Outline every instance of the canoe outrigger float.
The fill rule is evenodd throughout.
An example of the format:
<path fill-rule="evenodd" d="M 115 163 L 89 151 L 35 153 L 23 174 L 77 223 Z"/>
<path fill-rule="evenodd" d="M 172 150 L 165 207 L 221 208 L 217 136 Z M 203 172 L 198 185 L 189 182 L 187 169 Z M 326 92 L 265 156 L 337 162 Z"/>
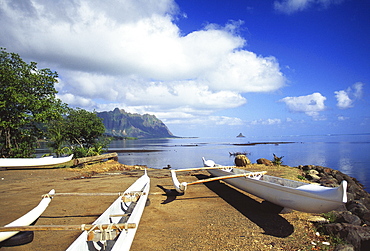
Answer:
<path fill-rule="evenodd" d="M 38 205 L 27 213 L 21 217 L 14 221 L 2 227 L 3 230 L 7 228 L 8 232 L 1 231 L 0 234 L 0 242 L 4 241 L 12 237 L 18 233 L 19 233 L 19 229 L 17 232 L 18 227 L 23 227 L 28 226 L 32 224 L 37 221 L 41 214 L 45 211 L 49 204 L 52 198 L 55 193 L 55 191 L 53 188 L 48 194 L 44 195 L 42 199 Z M 12 227 L 17 227 L 15 230 L 14 228 L 10 233 L 9 230 Z"/>
<path fill-rule="evenodd" d="M 53 156 L 49 156 L 38 158 L 0 158 L 0 167 L 28 167 L 47 166 L 61 164 L 67 162 L 71 160 L 73 156 L 73 153 L 72 155 L 65 157 L 54 158 Z"/>
<path fill-rule="evenodd" d="M 187 169 L 171 170 L 172 180 L 178 193 L 185 193 L 187 186 L 207 182 L 218 180 L 222 180 L 227 183 L 248 193 L 252 194 L 272 203 L 288 209 L 311 213 L 322 213 L 331 211 L 338 208 L 348 201 L 346 191 L 348 182 L 344 180 L 339 186 L 334 188 L 330 187 L 326 187 L 316 184 L 311 184 L 272 176 L 266 175 L 266 172 L 251 172 L 233 167 L 219 166 L 210 167 Z M 183 171 L 192 171 L 195 170 L 207 170 L 214 178 L 205 179 L 189 183 L 184 182 L 180 183 L 177 178 L 176 172 Z"/>

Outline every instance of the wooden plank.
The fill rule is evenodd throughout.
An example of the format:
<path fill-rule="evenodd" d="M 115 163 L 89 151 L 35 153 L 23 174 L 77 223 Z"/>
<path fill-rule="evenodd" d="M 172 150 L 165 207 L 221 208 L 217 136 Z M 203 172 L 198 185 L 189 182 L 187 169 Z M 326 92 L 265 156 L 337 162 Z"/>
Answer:
<path fill-rule="evenodd" d="M 118 160 L 118 154 L 115 152 L 111 153 L 109 153 L 101 155 L 94 156 L 81 158 L 75 159 L 74 160 L 74 165 L 77 165 L 94 161 L 102 160 L 107 159 L 112 159 Z"/>
<path fill-rule="evenodd" d="M 113 215 L 109 215 L 109 217 L 124 217 L 132 215 L 130 214 L 111 214 Z"/>
<path fill-rule="evenodd" d="M 26 231 L 47 231 L 68 230 L 77 230 L 84 231 L 84 230 L 88 231 L 92 229 L 92 228 L 99 229 L 127 229 L 136 228 L 136 224 L 134 223 L 120 223 L 118 224 L 111 224 L 93 225 L 89 224 L 75 225 L 44 225 L 22 226 L 0 227 L 0 232 Z"/>
<path fill-rule="evenodd" d="M 56 193 L 52 196 L 54 197 L 55 196 L 126 196 L 128 195 L 123 193 L 117 192 L 119 193 Z M 155 192 L 153 193 L 149 193 L 149 195 L 161 195 L 164 193 L 159 192 Z M 140 195 L 144 195 L 147 193 L 143 192 L 145 193 L 141 193 Z"/>
<path fill-rule="evenodd" d="M 56 193 L 52 196 L 122 196 L 123 194 L 124 193 L 119 193 L 119 192 L 117 193 Z"/>
<path fill-rule="evenodd" d="M 120 193 L 122 192 L 114 193 L 56 193 L 52 195 L 54 196 L 139 196 L 147 194 L 145 192 L 137 191 L 133 191 L 135 192 L 125 193 Z"/>

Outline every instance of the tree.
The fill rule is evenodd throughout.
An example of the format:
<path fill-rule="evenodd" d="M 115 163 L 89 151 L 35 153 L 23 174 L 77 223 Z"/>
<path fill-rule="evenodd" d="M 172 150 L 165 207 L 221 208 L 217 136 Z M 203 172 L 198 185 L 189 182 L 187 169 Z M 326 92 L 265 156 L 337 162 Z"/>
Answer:
<path fill-rule="evenodd" d="M 273 164 L 278 166 L 282 165 L 283 162 L 282 159 L 284 156 L 278 157 L 274 154 L 273 153 L 274 160 L 272 162 Z"/>
<path fill-rule="evenodd" d="M 65 153 L 66 142 L 63 127 L 64 129 L 66 124 L 63 117 L 59 120 L 51 121 L 47 126 L 48 139 L 49 141 L 47 145 L 51 148 L 56 155 L 58 157 L 59 157 L 64 153 Z"/>
<path fill-rule="evenodd" d="M 78 108 L 76 109 L 70 109 L 68 116 L 66 116 L 62 122 L 55 122 L 49 129 L 51 138 L 54 142 L 54 149 L 62 149 L 63 139 L 70 147 L 71 153 L 73 153 L 76 158 L 100 154 L 109 143 L 109 139 L 102 137 L 105 131 L 105 127 L 101 118 L 98 117 L 95 112 L 89 112 L 83 109 Z"/>
<path fill-rule="evenodd" d="M 97 116 L 95 112 L 89 112 L 83 109 L 78 108 L 76 109 L 71 109 L 68 116 L 66 118 L 66 135 L 67 139 L 70 143 L 74 145 L 78 145 L 87 147 L 91 147 L 95 143 L 96 139 L 100 136 L 105 132 L 105 128 L 103 124 L 101 119 Z"/>
<path fill-rule="evenodd" d="M 30 157 L 35 151 L 37 144 L 37 140 L 42 136 L 44 132 L 42 128 L 45 122 L 57 119 L 62 115 L 67 106 L 55 97 L 57 92 L 54 86 L 58 76 L 56 72 L 53 72 L 49 69 L 38 69 L 36 62 L 25 63 L 17 53 L 8 53 L 4 48 L 0 48 L 0 157 Z"/>

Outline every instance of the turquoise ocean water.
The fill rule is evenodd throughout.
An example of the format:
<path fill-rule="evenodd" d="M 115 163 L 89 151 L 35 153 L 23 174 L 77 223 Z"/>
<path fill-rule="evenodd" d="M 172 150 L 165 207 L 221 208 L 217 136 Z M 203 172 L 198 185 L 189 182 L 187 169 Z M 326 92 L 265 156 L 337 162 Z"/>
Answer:
<path fill-rule="evenodd" d="M 230 156 L 229 152 L 249 152 L 248 158 L 254 163 L 259 158 L 273 159 L 273 153 L 279 157 L 284 155 L 282 163 L 290 166 L 307 165 L 317 165 L 327 167 L 338 170 L 355 178 L 365 185 L 366 190 L 370 193 L 370 168 L 368 167 L 370 163 L 370 134 L 355 134 L 353 135 L 333 135 L 299 136 L 265 137 L 223 138 L 184 138 L 162 139 L 130 140 L 121 140 L 111 142 L 109 149 L 118 151 L 119 156 L 119 162 L 128 165 L 145 165 L 152 168 L 162 168 L 169 165 L 174 169 L 194 168 L 202 166 L 202 157 L 214 160 L 217 164 L 226 165 L 234 165 L 234 156 Z M 294 142 L 287 144 L 264 144 L 248 146 L 235 144 L 257 143 L 260 142 Z M 137 152 L 137 150 L 145 150 L 142 152 Z M 119 152 L 120 150 L 124 150 L 126 152 Z"/>

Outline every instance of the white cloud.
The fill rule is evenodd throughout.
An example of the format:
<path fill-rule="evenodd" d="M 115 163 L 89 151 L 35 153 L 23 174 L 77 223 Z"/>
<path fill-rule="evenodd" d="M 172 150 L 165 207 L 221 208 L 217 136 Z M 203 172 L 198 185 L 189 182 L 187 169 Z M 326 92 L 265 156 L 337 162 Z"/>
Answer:
<path fill-rule="evenodd" d="M 286 13 L 290 13 L 298 11 L 301 11 L 307 8 L 312 1 L 313 3 L 313 0 L 283 0 L 281 1 L 275 1 L 274 4 L 274 8 L 279 11 Z"/>
<path fill-rule="evenodd" d="M 252 125 L 272 125 L 281 124 L 281 119 L 272 119 L 268 118 L 270 119 L 264 119 L 254 120 L 249 123 Z"/>
<path fill-rule="evenodd" d="M 91 0 L 69 0 L 61 1 L 25 0 L 23 1 L 0 1 L 0 14 L 1 29 L 0 44 L 9 51 L 19 53 L 23 58 L 38 62 L 40 67 L 45 67 L 57 71 L 60 77 L 60 82 L 56 87 L 62 100 L 67 103 L 86 109 L 102 109 L 124 105 L 123 109 L 162 114 L 165 117 L 175 119 L 178 114 L 186 113 L 188 115 L 211 114 L 216 111 L 241 106 L 247 102 L 240 94 L 250 92 L 273 92 L 285 86 L 286 80 L 280 69 L 277 59 L 272 56 L 264 57 L 243 49 L 247 41 L 237 34 L 242 21 L 229 22 L 223 27 L 212 24 L 188 34 L 183 34 L 174 21 L 181 14 L 174 0 L 113 0 L 109 1 Z"/>
<path fill-rule="evenodd" d="M 230 53 L 221 61 L 215 71 L 211 71 L 206 74 L 206 78 L 210 84 L 211 82 L 214 89 L 221 89 L 228 88 L 226 89 L 242 92 L 265 92 L 274 91 L 284 86 L 285 82 L 285 78 L 280 71 L 279 65 L 274 57 L 259 57 L 254 53 L 243 50 Z"/>
<path fill-rule="evenodd" d="M 226 125 L 233 126 L 242 125 L 245 123 L 239 118 L 224 116 L 212 116 L 211 115 L 210 120 L 214 122 L 218 125 Z"/>
<path fill-rule="evenodd" d="M 322 120 L 325 118 L 321 117 L 320 118 L 319 112 L 324 111 L 326 107 L 325 108 L 324 101 L 327 99 L 319 93 L 315 93 L 308 95 L 304 96 L 292 97 L 286 97 L 278 101 L 285 103 L 290 111 L 293 112 L 305 113 L 307 115 L 312 117 L 317 120 Z"/>
<path fill-rule="evenodd" d="M 245 123 L 239 118 L 223 116 L 184 116 L 183 118 L 179 118 L 170 120 L 171 121 L 163 120 L 167 124 L 201 124 L 210 126 L 214 125 L 218 125 L 235 126 L 242 125 Z"/>
<path fill-rule="evenodd" d="M 357 99 L 361 98 L 363 94 L 363 89 L 364 83 L 360 82 L 355 83 L 352 87 L 353 91 L 354 89 L 353 94 L 356 99 Z"/>
<path fill-rule="evenodd" d="M 70 105 L 76 107 L 95 107 L 96 105 L 96 103 L 90 99 L 85 98 L 80 96 L 72 95 L 74 94 L 66 93 L 68 94 L 57 95 L 57 97 Z"/>
<path fill-rule="evenodd" d="M 352 107 L 352 104 L 353 102 L 349 97 L 347 92 L 343 90 L 339 91 L 335 91 L 335 96 L 337 100 L 337 106 L 342 109 L 346 109 Z"/>
<path fill-rule="evenodd" d="M 125 95 L 125 100 L 131 104 L 140 104 L 144 99 L 146 104 L 153 105 L 157 105 L 163 108 L 185 107 L 187 106 L 196 109 L 209 109 L 214 110 L 232 108 L 239 106 L 246 103 L 246 100 L 239 94 L 235 92 L 225 90 L 215 91 L 214 92 L 209 90 L 208 86 L 198 84 L 193 81 L 185 81 L 181 82 L 166 83 L 160 82 L 152 82 L 139 87 L 135 86 L 127 88 Z M 159 98 L 161 102 L 157 102 Z M 230 102 L 231 99 L 234 102 Z"/>
<path fill-rule="evenodd" d="M 278 1 L 274 1 L 274 8 L 278 11 L 288 14 L 290 14 L 296 12 L 302 11 L 309 8 L 313 6 L 318 6 L 321 8 L 327 8 L 331 5 L 334 4 L 338 4 L 344 1 L 342 0 L 280 0 Z"/>
<path fill-rule="evenodd" d="M 338 119 L 340 121 L 348 120 L 350 118 L 348 117 L 342 116 L 338 116 L 337 120 Z"/>
<path fill-rule="evenodd" d="M 353 107 L 353 103 L 358 99 L 360 99 L 362 96 L 364 83 L 358 82 L 353 85 L 345 90 L 335 91 L 335 96 L 337 100 L 337 107 L 341 109 L 347 109 Z"/>

